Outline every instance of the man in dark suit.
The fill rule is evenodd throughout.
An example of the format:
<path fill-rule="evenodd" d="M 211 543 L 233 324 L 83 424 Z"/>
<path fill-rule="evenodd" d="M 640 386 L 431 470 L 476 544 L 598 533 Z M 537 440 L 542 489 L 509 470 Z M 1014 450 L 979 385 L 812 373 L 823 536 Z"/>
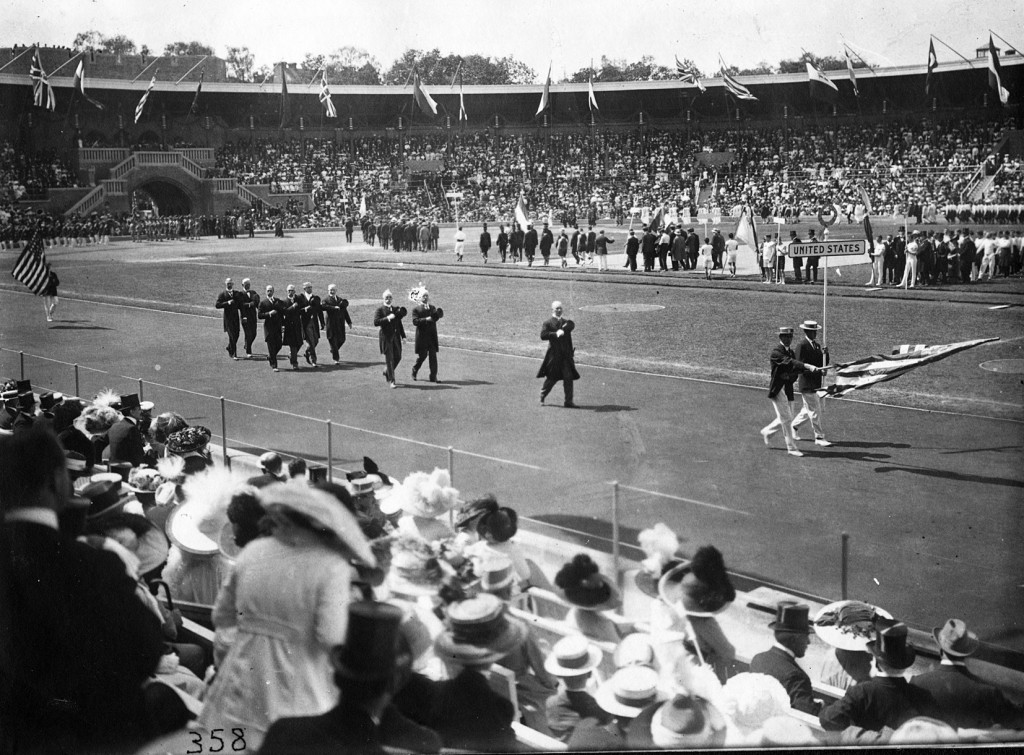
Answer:
<path fill-rule="evenodd" d="M 800 284 L 803 282 L 802 273 L 802 267 L 803 261 L 801 257 L 789 255 L 792 260 L 792 265 L 794 273 L 794 277 L 796 284 Z M 795 230 L 791 230 L 790 233 L 790 240 L 789 244 L 800 244 L 802 241 Z"/>
<path fill-rule="evenodd" d="M 437 354 L 439 347 L 437 332 L 437 321 L 443 317 L 443 310 L 429 304 L 429 293 L 424 290 L 422 294 L 422 304 L 412 310 L 413 324 L 416 328 L 415 347 L 417 358 L 412 370 L 412 377 L 415 382 L 419 370 L 425 360 L 428 360 L 430 382 L 437 383 Z"/>
<path fill-rule="evenodd" d="M 551 249 L 554 243 L 554 237 L 552 232 L 549 227 L 549 224 L 545 222 L 540 236 L 539 243 L 540 250 L 546 267 L 549 263 Z"/>
<path fill-rule="evenodd" d="M 244 333 L 244 349 L 247 359 L 252 357 L 252 344 L 256 338 L 258 313 L 260 298 L 258 294 L 251 289 L 251 282 L 249 278 L 244 278 L 242 282 L 243 291 L 239 292 L 241 299 L 240 311 L 242 329 Z"/>
<path fill-rule="evenodd" d="M 487 228 L 487 224 L 484 222 L 482 231 L 480 235 L 479 246 L 485 264 L 488 260 L 488 252 L 491 247 L 492 241 L 491 235 Z"/>
<path fill-rule="evenodd" d="M 542 387 L 540 401 L 542 405 L 556 382 L 563 381 L 564 406 L 568 408 L 577 408 L 573 401 L 574 381 L 581 378 L 574 365 L 574 348 L 572 340 L 572 333 L 574 329 L 574 322 L 563 318 L 563 310 L 561 302 L 556 301 L 552 303 L 552 317 L 543 322 L 540 339 L 548 342 L 548 349 L 537 375 L 538 378 L 546 378 Z"/>
<path fill-rule="evenodd" d="M 539 242 L 537 233 L 532 224 L 528 224 L 526 232 L 523 241 L 525 255 L 528 261 L 528 266 L 532 266 L 536 250 Z"/>
<path fill-rule="evenodd" d="M 696 233 L 694 228 L 688 229 L 686 240 L 686 254 L 689 264 L 688 269 L 692 270 L 696 269 L 697 261 L 699 256 L 700 242 L 699 238 Z"/>
<path fill-rule="evenodd" d="M 225 290 L 219 294 L 215 305 L 217 309 L 223 310 L 223 331 L 228 334 L 228 344 L 226 348 L 230 358 L 237 360 L 237 342 L 240 332 L 240 310 L 242 302 L 242 297 L 239 292 L 233 290 L 233 281 L 229 277 L 225 281 Z"/>
<path fill-rule="evenodd" d="M 301 296 L 305 301 L 302 312 L 303 337 L 307 347 L 304 353 L 305 360 L 314 367 L 318 367 L 316 350 L 320 337 L 321 330 L 325 325 L 321 298 L 313 293 L 312 283 L 307 281 L 303 285 L 304 292 Z"/>
<path fill-rule="evenodd" d="M 816 321 L 806 320 L 799 326 L 805 336 L 795 351 L 797 360 L 807 365 L 812 365 L 820 369 L 813 372 L 805 371 L 800 374 L 798 386 L 802 400 L 802 407 L 792 422 L 793 439 L 799 441 L 798 429 L 800 425 L 809 420 L 814 434 L 814 443 L 819 446 L 827 447 L 833 445 L 825 439 L 821 423 L 821 399 L 816 393 L 822 386 L 822 377 L 829 362 L 829 355 L 827 347 L 823 347 L 815 340 L 820 327 Z"/>
<path fill-rule="evenodd" d="M 284 302 L 274 296 L 274 288 L 271 284 L 266 289 L 266 298 L 258 304 L 258 319 L 263 320 L 264 338 L 267 345 L 270 365 L 274 372 L 279 372 L 277 356 L 282 346 L 283 340 L 283 320 Z"/>
<path fill-rule="evenodd" d="M 497 247 L 498 247 L 502 263 L 506 263 L 507 254 L 509 243 L 509 235 L 506 231 L 504 225 L 501 225 L 497 236 L 496 243 Z"/>
<path fill-rule="evenodd" d="M 379 328 L 379 344 L 381 352 L 385 358 L 384 378 L 391 388 L 396 388 L 396 370 L 401 360 L 402 354 L 402 341 L 406 336 L 401 320 L 407 313 L 406 308 L 393 306 L 393 296 L 389 289 L 383 293 L 383 305 L 375 311 L 374 326 Z"/>
<path fill-rule="evenodd" d="M 352 322 L 348 310 L 349 303 L 347 299 L 342 298 L 338 295 L 336 284 L 330 284 L 328 288 L 328 296 L 322 300 L 322 308 L 326 316 L 326 335 L 331 351 L 332 358 L 335 364 L 340 363 L 340 349 L 346 340 L 346 324 L 351 328 Z"/>
<path fill-rule="evenodd" d="M 263 454 L 259 457 L 259 461 L 262 473 L 247 479 L 246 484 L 259 489 L 278 482 L 284 482 L 288 480 L 288 475 L 284 472 L 283 461 L 279 454 L 271 451 Z"/>
<path fill-rule="evenodd" d="M 873 731 L 879 731 L 885 728 L 895 729 L 912 718 L 920 716 L 935 716 L 937 710 L 934 699 L 928 691 L 911 685 L 904 677 L 904 671 L 913 664 L 916 656 L 915 650 L 907 645 L 908 631 L 905 624 L 899 622 L 876 629 L 876 639 L 867 644 L 874 657 L 873 677 L 850 687 L 843 698 L 824 708 L 819 715 L 821 726 L 828 731 L 841 731 L 851 726 L 856 726 Z"/>
<path fill-rule="evenodd" d="M 142 683 L 154 673 L 164 650 L 160 621 L 137 597 L 135 582 L 127 576 L 124 564 L 115 554 L 87 545 L 59 532 L 58 514 L 69 507 L 73 490 L 65 468 L 65 455 L 53 433 L 38 426 L 0 440 L 0 499 L 3 503 L 3 524 L 0 529 L 0 749 L 4 752 L 132 752 L 146 740 L 146 716 Z"/>
<path fill-rule="evenodd" d="M 350 217 L 346 218 L 344 226 L 346 241 L 347 243 L 351 243 L 353 239 L 354 223 L 353 219 Z"/>
<path fill-rule="evenodd" d="M 802 372 L 822 369 L 799 361 L 791 348 L 793 329 L 788 327 L 779 327 L 779 343 L 774 348 L 770 355 L 771 373 L 768 397 L 772 402 L 777 417 L 760 431 L 765 444 L 769 446 L 769 438 L 781 428 L 789 455 L 800 457 L 804 454 L 797 448 L 792 429 L 793 414 L 792 405 L 794 399 L 793 384 Z"/>
<path fill-rule="evenodd" d="M 778 679 L 789 694 L 791 705 L 794 709 L 814 715 L 820 711 L 823 702 L 814 698 L 812 683 L 807 673 L 796 662 L 805 655 L 809 642 L 809 636 L 813 631 L 808 621 L 809 606 L 789 601 L 783 601 L 777 604 L 775 620 L 768 625 L 774 632 L 775 641 L 769 650 L 755 655 L 750 662 L 750 672 L 763 673 Z"/>
<path fill-rule="evenodd" d="M 114 424 L 108 432 L 110 462 L 125 462 L 135 466 L 155 463 L 155 458 L 151 451 L 146 448 L 146 443 L 139 426 L 142 413 L 142 407 L 137 394 L 128 394 L 121 397 L 115 408 L 122 414 L 122 419 Z"/>
<path fill-rule="evenodd" d="M 514 223 L 512 231 L 510 235 L 510 250 L 513 263 L 517 262 L 521 259 L 521 255 L 525 238 L 524 231 L 518 223 Z"/>
<path fill-rule="evenodd" d="M 635 272 L 637 268 L 637 255 L 639 250 L 640 242 L 635 235 L 635 231 L 630 230 L 628 239 L 626 243 L 626 252 L 627 260 L 626 267 Z"/>
<path fill-rule="evenodd" d="M 938 717 L 955 728 L 986 729 L 997 725 L 1010 729 L 1024 729 L 1024 709 L 1008 699 L 1000 689 L 982 681 L 967 668 L 967 658 L 974 654 L 980 645 L 977 637 L 960 619 L 950 619 L 940 628 L 934 628 L 933 633 L 941 652 L 941 664 L 933 670 L 912 678 L 911 685 L 928 691 L 934 698 L 939 710 Z"/>
<path fill-rule="evenodd" d="M 294 285 L 289 284 L 286 289 L 287 299 L 283 301 L 283 344 L 289 347 L 289 360 L 293 370 L 298 370 L 298 350 L 304 343 L 304 336 L 302 318 L 302 314 L 306 304 L 305 297 L 296 294 Z"/>

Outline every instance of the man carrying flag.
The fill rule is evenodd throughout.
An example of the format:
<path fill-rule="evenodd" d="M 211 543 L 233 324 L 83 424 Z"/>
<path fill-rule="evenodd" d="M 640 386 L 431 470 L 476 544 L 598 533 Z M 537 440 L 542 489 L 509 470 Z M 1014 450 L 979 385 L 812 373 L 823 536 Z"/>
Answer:
<path fill-rule="evenodd" d="M 158 69 L 154 74 L 149 85 L 136 106 L 134 122 L 137 124 L 141 117 L 149 95 L 155 85 L 156 77 L 158 73 Z"/>
<path fill-rule="evenodd" d="M 42 66 L 38 48 L 36 48 L 31 59 L 29 74 L 33 85 L 33 103 L 35 107 L 44 108 L 51 111 L 55 111 L 55 93 Z"/>
<path fill-rule="evenodd" d="M 324 105 L 326 118 L 337 118 L 337 113 L 331 98 L 331 94 L 326 81 L 326 73 L 323 69 L 321 72 L 321 87 L 319 95 L 320 102 Z"/>
<path fill-rule="evenodd" d="M 40 230 L 36 228 L 27 244 L 19 256 L 11 273 L 12 277 L 26 285 L 36 296 L 44 296 L 44 308 L 48 322 L 52 322 L 52 315 L 57 303 L 57 288 L 59 281 L 56 275 L 51 269 L 46 259 L 43 249 L 43 242 Z"/>
<path fill-rule="evenodd" d="M 97 108 L 101 110 L 105 109 L 104 105 L 98 101 L 92 98 L 86 93 L 84 85 L 85 70 L 84 63 L 84 58 L 79 60 L 75 73 L 73 89 L 81 94 L 84 99 Z"/>

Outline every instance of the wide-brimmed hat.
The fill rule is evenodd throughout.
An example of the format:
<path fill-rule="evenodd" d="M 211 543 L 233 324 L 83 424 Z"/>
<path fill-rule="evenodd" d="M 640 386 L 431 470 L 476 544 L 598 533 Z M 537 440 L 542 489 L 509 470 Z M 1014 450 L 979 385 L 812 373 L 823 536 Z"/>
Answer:
<path fill-rule="evenodd" d="M 735 590 L 727 573 L 721 553 L 712 546 L 702 546 L 689 562 L 676 566 L 665 573 L 659 582 L 658 589 L 659 597 L 669 606 L 686 615 L 700 617 L 712 617 L 724 611 L 735 599 Z"/>
<path fill-rule="evenodd" d="M 545 661 L 544 667 L 547 672 L 557 677 L 574 677 L 586 674 L 599 666 L 603 655 L 602 650 L 595 644 L 581 634 L 563 637 L 555 643 Z"/>
<path fill-rule="evenodd" d="M 399 641 L 404 613 L 399 607 L 382 602 L 358 601 L 349 605 L 346 641 L 332 649 L 330 656 L 336 675 L 349 679 L 364 681 L 384 679 L 390 677 L 398 665 L 411 663 L 412 658 L 408 650 L 400 658 Z"/>
<path fill-rule="evenodd" d="M 817 331 L 821 329 L 821 327 L 817 321 L 811 320 L 805 320 L 800 324 L 800 329 L 806 331 Z"/>
<path fill-rule="evenodd" d="M 772 676 L 760 673 L 743 672 L 728 679 L 722 688 L 720 702 L 722 706 L 722 711 L 741 734 L 745 737 L 762 728 L 766 721 L 778 715 L 786 715 L 792 709 L 788 692 L 779 680 Z"/>
<path fill-rule="evenodd" d="M 635 718 L 649 705 L 663 700 L 667 697 L 659 688 L 659 674 L 653 669 L 646 666 L 628 666 L 617 671 L 598 687 L 594 697 L 599 706 L 616 717 Z"/>
<path fill-rule="evenodd" d="M 188 427 L 171 434 L 167 439 L 166 448 L 172 453 L 180 455 L 201 451 L 207 447 L 213 434 L 208 428 L 196 425 Z"/>
<path fill-rule="evenodd" d="M 399 537 L 391 542 L 391 559 L 385 581 L 390 591 L 397 596 L 415 597 L 437 595 L 443 585 L 446 576 L 445 563 L 436 557 L 428 544 L 414 537 Z"/>
<path fill-rule="evenodd" d="M 904 669 L 910 667 L 916 658 L 916 653 L 914 649 L 908 646 L 908 629 L 905 623 L 898 622 L 889 626 L 880 626 L 877 632 L 876 639 L 867 643 L 867 649 L 878 659 L 895 669 Z"/>
<path fill-rule="evenodd" d="M 452 487 L 449 473 L 446 469 L 435 468 L 432 473 L 415 472 L 407 476 L 403 482 L 394 486 L 388 495 L 381 500 L 380 509 L 387 516 L 401 511 L 409 515 L 427 518 L 435 518 L 451 510 L 458 501 L 458 491 Z"/>
<path fill-rule="evenodd" d="M 569 562 L 563 565 L 556 575 L 555 582 L 556 591 L 565 601 L 580 609 L 592 611 L 614 610 L 621 605 L 621 593 L 615 584 L 607 577 L 599 572 L 599 566 L 586 554 L 578 554 Z"/>
<path fill-rule="evenodd" d="M 875 624 L 878 619 L 893 621 L 891 614 L 878 606 L 854 600 L 844 600 L 831 603 L 819 610 L 813 621 L 815 633 L 819 639 L 837 649 L 867 652 L 867 644 L 875 636 Z"/>
<path fill-rule="evenodd" d="M 92 519 L 122 511 L 129 498 L 129 492 L 123 487 L 121 477 L 115 473 L 98 473 L 90 478 L 89 482 L 77 493 L 82 497 L 90 501 L 87 517 Z"/>
<path fill-rule="evenodd" d="M 786 632 L 802 634 L 812 634 L 814 631 L 809 622 L 809 606 L 791 601 L 780 601 L 776 607 L 776 615 L 775 620 L 769 623 L 768 627 L 776 632 Z"/>
<path fill-rule="evenodd" d="M 126 486 L 143 505 L 155 505 L 156 492 L 162 480 L 158 471 L 148 467 L 137 467 L 130 471 Z"/>
<path fill-rule="evenodd" d="M 435 653 L 443 660 L 469 666 L 486 666 L 504 657 L 523 644 L 528 636 L 528 629 L 522 621 L 508 615 L 506 603 L 492 594 L 483 593 L 471 598 L 450 604 L 447 609 L 447 628 L 436 637 L 434 644 Z"/>
<path fill-rule="evenodd" d="M 976 634 L 968 630 L 966 625 L 962 620 L 950 618 L 942 627 L 938 627 L 933 630 L 933 636 L 944 653 L 951 656 L 966 657 L 974 654 L 980 646 L 980 642 Z"/>
<path fill-rule="evenodd" d="M 214 512 L 204 511 L 198 506 L 187 501 L 174 509 L 167 518 L 165 525 L 167 535 L 173 544 L 183 551 L 193 555 L 211 556 L 219 552 L 219 534 L 227 513 L 220 515 Z"/>
<path fill-rule="evenodd" d="M 261 489 L 259 499 L 269 513 L 276 508 L 288 509 L 306 517 L 317 526 L 335 535 L 340 543 L 358 562 L 371 567 L 377 566 L 377 561 L 355 517 L 329 493 L 313 488 L 301 481 L 295 481 L 286 483 L 276 483 Z"/>
<path fill-rule="evenodd" d="M 141 576 L 152 571 L 168 560 L 170 544 L 166 536 L 152 521 L 141 515 L 121 511 L 101 517 L 88 520 L 85 531 L 89 534 L 101 534 L 121 542 L 117 535 L 118 530 L 129 530 L 135 535 L 136 541 L 131 550 L 139 560 L 138 571 Z"/>
<path fill-rule="evenodd" d="M 708 701 L 698 696 L 678 693 L 669 701 L 648 705 L 629 726 L 627 740 L 630 748 L 635 750 L 666 749 L 676 750 L 718 747 L 725 743 L 726 723 L 723 715 Z"/>
<path fill-rule="evenodd" d="M 85 456 L 78 452 L 69 450 L 65 452 L 65 467 L 72 479 L 77 479 L 86 473 L 87 469 L 87 461 Z"/>

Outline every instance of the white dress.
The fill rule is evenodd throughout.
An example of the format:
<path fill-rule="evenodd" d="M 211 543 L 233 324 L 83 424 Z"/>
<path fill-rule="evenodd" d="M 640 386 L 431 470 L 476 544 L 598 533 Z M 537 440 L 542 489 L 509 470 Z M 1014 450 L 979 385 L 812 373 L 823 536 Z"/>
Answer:
<path fill-rule="evenodd" d="M 291 546 L 272 536 L 252 541 L 242 552 L 219 593 L 212 617 L 217 631 L 237 626 L 237 635 L 210 688 L 197 729 L 244 727 L 247 747 L 257 749 L 271 723 L 281 717 L 320 715 L 337 705 L 338 695 L 329 658 L 331 648 L 345 641 L 352 569 L 343 556 L 317 543 L 303 541 Z"/>

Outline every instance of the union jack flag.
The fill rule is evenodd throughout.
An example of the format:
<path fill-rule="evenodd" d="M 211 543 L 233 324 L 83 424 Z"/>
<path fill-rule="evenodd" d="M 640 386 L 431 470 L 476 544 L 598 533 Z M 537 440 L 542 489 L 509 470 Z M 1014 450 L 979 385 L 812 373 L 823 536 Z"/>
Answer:
<path fill-rule="evenodd" d="M 46 74 L 42 67 L 38 49 L 36 49 L 32 57 L 29 74 L 32 81 L 33 88 L 34 106 L 55 111 L 55 94 Z"/>
<path fill-rule="evenodd" d="M 677 73 L 681 82 L 697 86 L 702 93 L 706 91 L 706 87 L 701 81 L 696 71 L 692 66 L 688 66 L 682 63 L 676 55 L 675 60 Z"/>
<path fill-rule="evenodd" d="M 321 87 L 319 95 L 320 102 L 324 105 L 326 118 L 337 118 L 337 113 L 331 98 L 331 94 L 326 81 L 326 74 L 323 70 L 321 73 Z"/>

